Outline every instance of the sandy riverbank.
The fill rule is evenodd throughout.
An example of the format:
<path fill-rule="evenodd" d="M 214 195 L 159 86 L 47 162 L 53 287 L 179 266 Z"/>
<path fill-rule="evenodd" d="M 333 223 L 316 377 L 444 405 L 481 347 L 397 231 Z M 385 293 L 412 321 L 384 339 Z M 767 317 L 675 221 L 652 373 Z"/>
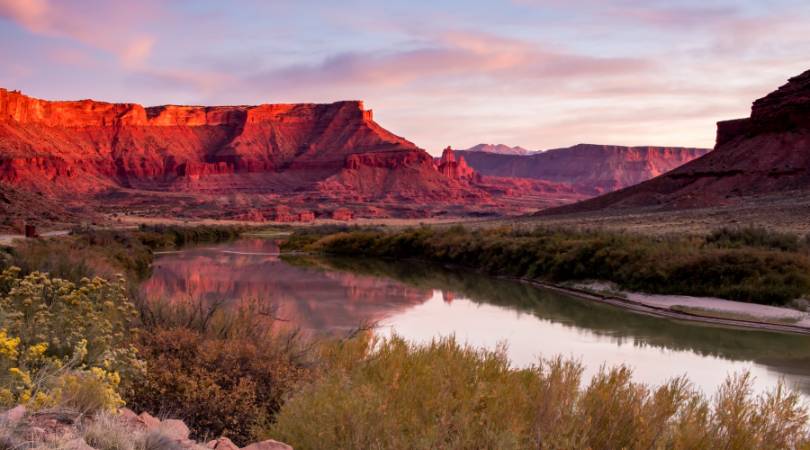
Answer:
<path fill-rule="evenodd" d="M 608 304 L 640 313 L 659 317 L 733 327 L 803 334 L 810 334 L 810 313 L 790 308 L 743 302 L 707 297 L 695 297 L 676 295 L 657 295 L 618 291 L 609 283 L 597 282 L 560 285 L 555 285 L 528 280 L 520 280 L 526 282 L 586 299 Z"/>

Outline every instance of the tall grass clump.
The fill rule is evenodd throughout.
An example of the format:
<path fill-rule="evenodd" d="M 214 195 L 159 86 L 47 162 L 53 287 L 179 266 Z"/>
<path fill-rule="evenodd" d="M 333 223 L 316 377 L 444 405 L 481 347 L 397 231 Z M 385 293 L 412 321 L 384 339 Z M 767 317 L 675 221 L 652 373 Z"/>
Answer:
<path fill-rule="evenodd" d="M 356 448 L 466 449 L 581 448 L 603 449 L 696 448 L 801 448 L 809 444 L 807 409 L 800 404 L 798 395 L 781 387 L 757 397 L 752 394 L 752 378 L 747 374 L 730 377 L 712 398 L 707 398 L 682 377 L 654 387 L 632 381 L 632 372 L 626 367 L 604 368 L 590 380 L 583 380 L 580 363 L 555 357 L 524 369 L 511 368 L 503 350 L 477 350 L 457 343 L 452 337 L 421 345 L 411 344 L 398 337 L 376 341 L 346 341 L 325 354 L 328 370 L 316 381 L 300 389 L 285 403 L 273 424 L 265 429 L 264 436 L 282 440 L 299 449 Z"/>
<path fill-rule="evenodd" d="M 134 427 L 123 419 L 119 415 L 103 412 L 95 415 L 78 429 L 80 435 L 90 447 L 100 450 L 181 450 L 188 447 L 181 445 L 177 440 L 158 431 L 149 431 Z"/>
<path fill-rule="evenodd" d="M 547 282 L 601 280 L 614 282 L 623 289 L 651 293 L 708 296 L 768 304 L 784 304 L 810 294 L 810 256 L 805 252 L 792 250 L 791 238 L 778 235 L 763 235 L 745 232 L 742 238 L 726 230 L 708 237 L 678 236 L 655 237 L 596 230 L 589 231 L 540 228 L 528 231 L 505 228 L 469 230 L 459 226 L 445 229 L 425 227 L 395 231 L 363 230 L 329 234 L 299 242 L 304 250 L 340 255 L 425 260 L 447 265 L 467 267 L 494 275 L 516 277 Z"/>

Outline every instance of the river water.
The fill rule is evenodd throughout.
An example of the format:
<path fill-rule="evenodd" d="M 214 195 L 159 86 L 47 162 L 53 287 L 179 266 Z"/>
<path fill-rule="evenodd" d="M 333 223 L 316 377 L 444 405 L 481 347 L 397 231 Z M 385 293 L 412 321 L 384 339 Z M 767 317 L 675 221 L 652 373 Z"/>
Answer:
<path fill-rule="evenodd" d="M 246 239 L 226 244 L 195 248 L 161 255 L 156 259 L 153 274 L 141 287 L 148 299 L 177 302 L 257 300 L 274 306 L 274 314 L 286 324 L 312 334 L 344 334 L 362 325 L 376 322 L 380 335 L 395 333 L 419 343 L 441 336 L 455 335 L 458 340 L 480 347 L 494 348 L 503 343 L 513 364 L 521 367 L 558 354 L 582 360 L 587 378 L 602 366 L 624 364 L 634 369 L 634 379 L 657 385 L 673 377 L 685 375 L 708 394 L 712 394 L 728 374 L 748 370 L 756 377 L 755 388 L 760 391 L 770 388 L 781 379 L 810 398 L 810 337 L 708 326 L 645 316 L 521 283 L 418 263 L 344 258 L 280 257 L 275 242 L 261 239 Z"/>

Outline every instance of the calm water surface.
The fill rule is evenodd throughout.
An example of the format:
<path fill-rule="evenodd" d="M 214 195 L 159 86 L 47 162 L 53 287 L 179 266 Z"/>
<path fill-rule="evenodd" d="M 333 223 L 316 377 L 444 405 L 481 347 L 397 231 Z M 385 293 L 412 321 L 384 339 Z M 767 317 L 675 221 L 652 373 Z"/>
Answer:
<path fill-rule="evenodd" d="M 520 283 L 489 278 L 469 272 L 453 271 L 430 265 L 357 259 L 279 258 L 276 244 L 265 239 L 248 240 L 160 255 L 156 260 L 153 275 L 142 287 L 148 297 L 175 301 L 260 299 L 274 305 L 279 317 L 310 333 L 345 333 L 364 323 L 378 322 L 380 334 L 396 333 L 416 342 L 453 334 L 461 341 L 490 348 L 504 342 L 514 365 L 533 364 L 539 358 L 560 354 L 581 359 L 587 368 L 586 377 L 603 365 L 625 364 L 633 368 L 637 380 L 659 384 L 672 377 L 685 374 L 707 393 L 712 393 L 729 373 L 749 369 L 756 378 L 756 389 L 767 389 L 783 378 L 810 398 L 810 337 L 721 328 L 643 316 Z"/>

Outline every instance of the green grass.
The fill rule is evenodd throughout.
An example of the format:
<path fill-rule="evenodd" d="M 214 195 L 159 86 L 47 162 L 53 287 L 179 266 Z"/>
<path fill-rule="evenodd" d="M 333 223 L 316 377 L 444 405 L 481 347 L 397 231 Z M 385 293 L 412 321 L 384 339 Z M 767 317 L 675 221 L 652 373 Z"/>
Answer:
<path fill-rule="evenodd" d="M 740 238 L 730 232 L 705 237 L 695 236 L 654 237 L 604 231 L 580 231 L 542 228 L 531 231 L 514 230 L 509 228 L 469 230 L 459 226 L 444 229 L 424 227 L 399 231 L 357 230 L 320 234 L 310 230 L 303 234 L 294 233 L 284 248 L 288 250 L 303 250 L 338 255 L 428 260 L 442 264 L 472 268 L 489 274 L 517 277 L 555 283 L 591 280 L 611 281 L 624 290 L 653 293 L 716 297 L 765 304 L 786 304 L 797 298 L 810 295 L 810 259 L 806 243 L 797 238 L 795 247 L 783 243 L 794 241 L 780 236 L 770 239 L 758 232 L 750 233 L 757 238 Z M 746 237 L 749 233 L 744 230 L 740 234 Z"/>

